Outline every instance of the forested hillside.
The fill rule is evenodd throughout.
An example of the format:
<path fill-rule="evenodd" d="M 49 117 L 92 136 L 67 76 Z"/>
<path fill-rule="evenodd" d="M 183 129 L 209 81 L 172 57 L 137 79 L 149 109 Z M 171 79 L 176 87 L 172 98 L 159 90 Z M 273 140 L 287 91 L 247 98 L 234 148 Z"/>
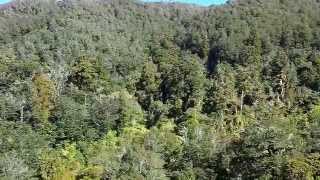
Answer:
<path fill-rule="evenodd" d="M 179 4 L 150 4 L 132 0 L 18 0 L 0 9 L 0 179 L 9 180 L 39 179 L 50 180 L 85 180 L 94 179 L 115 180 L 155 180 L 274 179 L 320 180 L 320 0 L 235 0 L 221 6 L 203 7 Z"/>

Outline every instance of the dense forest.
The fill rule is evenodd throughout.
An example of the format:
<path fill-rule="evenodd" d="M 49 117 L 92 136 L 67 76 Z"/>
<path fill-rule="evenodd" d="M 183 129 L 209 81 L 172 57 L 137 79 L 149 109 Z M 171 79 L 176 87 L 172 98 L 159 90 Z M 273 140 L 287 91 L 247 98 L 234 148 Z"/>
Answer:
<path fill-rule="evenodd" d="M 204 7 L 180 4 L 144 3 L 132 0 L 18 0 L 0 8 L 0 179 L 9 180 L 39 179 L 48 180 L 115 180 L 165 180 L 262 179 L 277 179 L 320 180 L 320 0 L 234 0 L 220 6 Z"/>

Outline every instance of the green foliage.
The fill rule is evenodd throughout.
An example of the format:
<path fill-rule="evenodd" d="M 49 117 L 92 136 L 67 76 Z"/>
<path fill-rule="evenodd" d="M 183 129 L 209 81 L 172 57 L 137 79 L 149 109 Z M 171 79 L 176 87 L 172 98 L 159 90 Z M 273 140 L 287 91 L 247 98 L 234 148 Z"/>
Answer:
<path fill-rule="evenodd" d="M 137 124 L 144 124 L 144 114 L 140 106 L 135 100 L 129 93 L 125 91 L 122 91 L 115 94 L 119 98 L 120 108 L 118 124 L 118 129 L 123 129 L 121 128 L 129 127 L 133 126 Z"/>
<path fill-rule="evenodd" d="M 76 85 L 82 90 L 92 91 L 94 92 L 98 91 L 100 93 L 106 93 L 110 92 L 111 87 L 110 80 L 108 72 L 104 69 L 102 62 L 98 60 L 92 58 L 88 58 L 82 55 L 76 63 L 72 68 L 71 72 L 71 76 L 69 78 L 70 83 L 72 83 Z"/>
<path fill-rule="evenodd" d="M 143 70 L 141 75 L 140 80 L 137 85 L 137 94 L 139 103 L 142 104 L 143 109 L 148 109 L 151 105 L 153 103 L 154 99 L 157 99 L 159 95 L 160 77 L 160 73 L 158 72 L 157 67 L 153 62 L 146 62 L 144 66 L 143 65 Z"/>
<path fill-rule="evenodd" d="M 89 163 L 100 167 L 104 169 L 103 178 L 121 179 L 126 179 L 130 178 L 141 179 L 167 179 L 165 173 L 166 172 L 162 169 L 164 163 L 159 154 L 148 149 L 147 146 L 145 148 L 145 140 L 149 132 L 147 129 L 140 125 L 134 125 L 136 126 L 128 127 L 124 128 L 122 136 L 117 137 L 115 132 L 109 132 L 104 140 L 99 142 L 95 144 L 89 148 L 88 157 Z"/>
<path fill-rule="evenodd" d="M 54 87 L 53 83 L 50 80 L 47 75 L 43 74 L 36 74 L 33 78 L 32 94 L 33 106 L 33 115 L 40 124 L 45 124 L 47 123 L 50 116 L 50 112 L 53 108 L 54 104 L 54 95 L 55 97 Z"/>
<path fill-rule="evenodd" d="M 179 4 L 165 4 L 143 3 L 133 0 L 108 0 L 104 1 L 70 0 L 59 1 L 21 0 L 0 8 L 0 179 L 124 179 L 148 179 L 152 180 L 175 179 L 319 179 L 320 123 L 320 64 L 319 1 L 315 0 L 242 0 L 230 1 L 222 6 L 202 7 Z"/>
<path fill-rule="evenodd" d="M 21 159 L 14 153 L 5 153 L 7 154 L 2 154 L 0 160 L 0 171 L 1 171 L 0 175 L 1 179 L 11 180 L 18 179 L 31 179 L 34 174 L 33 170 L 27 165 L 26 165 L 25 161 Z"/>
<path fill-rule="evenodd" d="M 310 156 L 304 157 L 300 155 L 297 155 L 291 159 L 289 159 L 287 170 L 289 174 L 289 177 L 287 178 L 298 179 L 315 179 L 319 178 L 319 174 L 318 176 L 319 171 L 319 167 L 320 163 L 319 154 L 311 154 Z"/>
<path fill-rule="evenodd" d="M 313 123 L 318 124 L 319 124 L 320 120 L 320 106 L 318 105 L 316 106 L 315 106 L 311 112 L 310 117 Z"/>
<path fill-rule="evenodd" d="M 56 127 L 57 140 L 69 140 L 73 141 L 78 140 L 85 140 L 86 138 L 93 139 L 96 137 L 96 130 L 92 128 L 92 126 L 90 122 L 90 116 L 87 108 L 86 105 L 81 104 L 74 101 L 72 98 L 68 97 L 61 97 L 58 101 L 57 103 L 59 108 L 56 109 L 55 113 L 55 117 L 56 119 L 54 123 Z"/>
<path fill-rule="evenodd" d="M 81 168 L 81 163 L 77 158 L 77 150 L 76 150 L 74 145 L 66 145 L 66 147 L 62 149 L 51 151 L 44 153 L 41 157 L 40 172 L 43 179 L 57 180 L 61 179 L 70 180 L 75 180 L 77 175 L 79 172 Z"/>
<path fill-rule="evenodd" d="M 205 97 L 205 103 L 203 107 L 205 112 L 209 114 L 213 112 L 222 111 L 234 111 L 236 110 L 239 103 L 238 100 L 239 102 L 238 94 L 236 90 L 236 79 L 234 73 L 234 69 L 228 64 L 219 64 L 216 68 L 216 73 L 215 78 L 212 85 L 210 87 Z"/>
<path fill-rule="evenodd" d="M 40 164 L 39 156 L 48 146 L 47 137 L 40 135 L 32 129 L 29 125 L 11 122 L 1 122 L 0 129 L 0 142 L 1 146 L 0 155 L 0 169 L 1 167 L 0 177 L 4 179 L 31 179 L 31 177 L 35 176 Z"/>

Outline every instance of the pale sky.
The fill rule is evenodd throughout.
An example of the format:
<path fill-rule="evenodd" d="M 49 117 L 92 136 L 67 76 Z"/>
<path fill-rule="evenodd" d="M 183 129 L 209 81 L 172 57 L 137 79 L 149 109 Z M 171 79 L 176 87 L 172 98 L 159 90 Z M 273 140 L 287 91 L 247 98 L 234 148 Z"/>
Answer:
<path fill-rule="evenodd" d="M 6 3 L 11 1 L 9 0 L 0 0 L 0 4 L 2 3 Z"/>

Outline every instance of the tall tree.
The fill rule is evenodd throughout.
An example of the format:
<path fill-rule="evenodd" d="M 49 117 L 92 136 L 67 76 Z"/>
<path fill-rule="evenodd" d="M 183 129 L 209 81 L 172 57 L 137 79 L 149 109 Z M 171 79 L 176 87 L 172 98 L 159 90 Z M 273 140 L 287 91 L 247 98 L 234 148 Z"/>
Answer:
<path fill-rule="evenodd" d="M 33 78 L 32 93 L 32 97 L 33 105 L 32 109 L 33 111 L 33 115 L 38 123 L 41 125 L 48 123 L 48 118 L 50 117 L 51 111 L 54 107 L 54 104 L 55 88 L 53 83 L 46 74 L 40 73 L 36 73 Z"/>

